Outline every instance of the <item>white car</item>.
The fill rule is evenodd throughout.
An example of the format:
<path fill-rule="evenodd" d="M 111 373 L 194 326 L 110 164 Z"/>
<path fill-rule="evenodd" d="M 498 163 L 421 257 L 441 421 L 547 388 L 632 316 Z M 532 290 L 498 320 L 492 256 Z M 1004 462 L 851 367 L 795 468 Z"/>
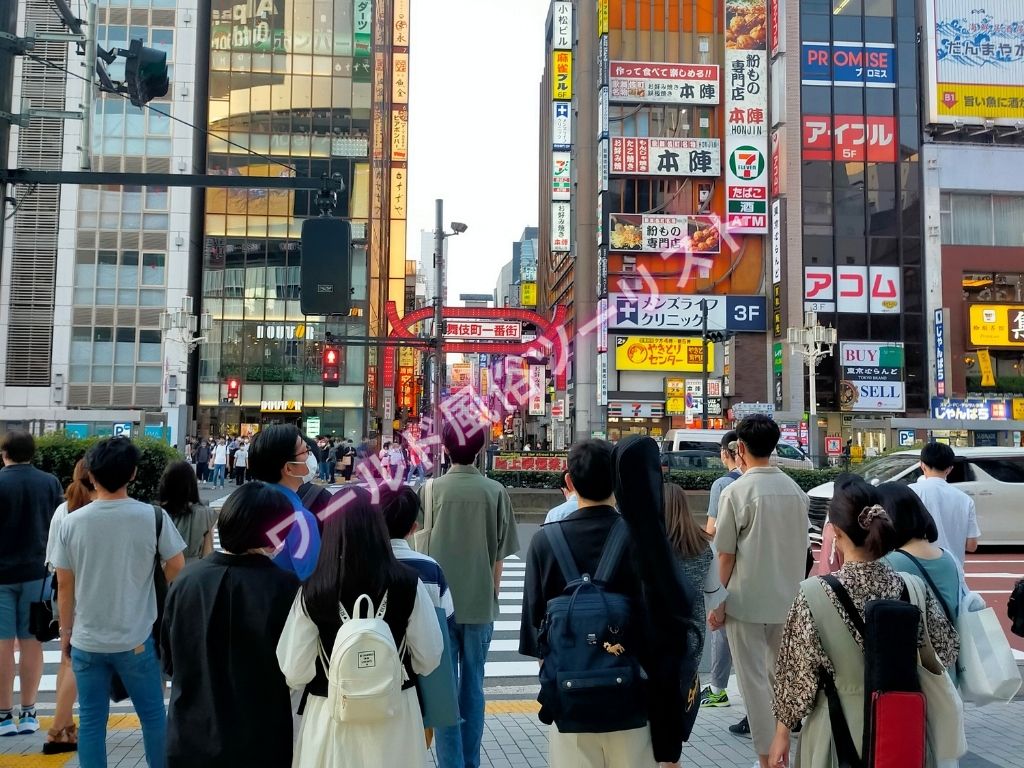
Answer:
<path fill-rule="evenodd" d="M 721 450 L 721 440 L 728 430 L 674 429 L 667 432 L 662 444 L 662 454 L 692 451 L 703 451 L 717 456 Z M 813 464 L 798 446 L 781 440 L 772 456 L 771 465 L 795 469 L 813 469 Z"/>
<path fill-rule="evenodd" d="M 948 481 L 974 499 L 981 533 L 979 545 L 1024 545 L 1024 449 L 1010 448 L 956 448 L 956 460 Z M 921 475 L 919 451 L 904 451 L 887 455 L 864 464 L 854 470 L 874 485 L 892 481 L 914 484 Z M 826 518 L 834 484 L 830 482 L 809 490 L 810 516 L 813 527 L 820 531 Z"/>

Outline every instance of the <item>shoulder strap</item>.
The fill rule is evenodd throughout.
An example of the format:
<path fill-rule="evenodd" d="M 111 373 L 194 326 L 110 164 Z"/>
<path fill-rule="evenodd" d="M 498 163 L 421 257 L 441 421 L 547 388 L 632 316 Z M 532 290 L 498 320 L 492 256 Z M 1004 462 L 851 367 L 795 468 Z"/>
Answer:
<path fill-rule="evenodd" d="M 913 564 L 924 579 L 939 604 L 942 608 L 951 626 L 956 626 L 955 620 L 949 607 L 941 595 L 937 586 L 924 567 L 920 560 L 903 549 L 896 550 L 909 559 Z M 904 589 L 907 589 L 905 584 Z"/>
<path fill-rule="evenodd" d="M 567 585 L 580 581 L 581 577 L 570 550 L 565 535 L 561 528 L 561 522 L 543 527 L 547 536 L 560 571 Z"/>
<path fill-rule="evenodd" d="M 425 531 L 432 531 L 434 522 L 432 489 L 433 487 L 433 478 L 426 480 L 424 491 L 424 527 Z"/>
<path fill-rule="evenodd" d="M 819 685 L 826 695 L 833 742 L 836 752 L 836 756 L 839 768 L 862 768 L 863 762 L 858 754 L 847 722 L 844 715 L 840 698 L 832 675 L 823 666 L 819 671 Z"/>
<path fill-rule="evenodd" d="M 833 575 L 830 574 L 825 576 L 820 577 L 829 587 L 839 600 L 845 611 L 862 639 L 866 636 L 866 627 L 863 618 L 853 602 L 851 597 L 848 592 L 838 579 Z"/>
<path fill-rule="evenodd" d="M 593 580 L 602 584 L 607 584 L 614 577 L 628 542 L 627 522 L 622 518 L 618 517 L 607 537 L 601 557 Z"/>
<path fill-rule="evenodd" d="M 310 504 L 316 499 L 320 492 L 321 487 L 316 485 L 317 484 L 310 483 L 308 488 L 303 494 L 301 501 L 305 509 L 310 510 Z"/>

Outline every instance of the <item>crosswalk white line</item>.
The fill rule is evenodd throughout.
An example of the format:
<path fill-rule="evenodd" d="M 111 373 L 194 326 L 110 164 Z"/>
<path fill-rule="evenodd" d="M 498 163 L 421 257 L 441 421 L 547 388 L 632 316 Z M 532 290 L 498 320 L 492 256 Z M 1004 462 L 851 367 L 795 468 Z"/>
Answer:
<path fill-rule="evenodd" d="M 504 661 L 490 662 L 485 662 L 485 678 L 508 677 L 536 677 L 538 673 L 538 663 L 535 659 L 525 661 L 514 661 L 508 662 Z"/>

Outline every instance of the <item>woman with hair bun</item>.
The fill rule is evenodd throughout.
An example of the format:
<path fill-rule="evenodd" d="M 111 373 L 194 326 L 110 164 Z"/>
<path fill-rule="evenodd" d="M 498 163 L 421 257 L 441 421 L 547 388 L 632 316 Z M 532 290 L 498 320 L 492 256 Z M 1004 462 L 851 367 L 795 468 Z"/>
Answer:
<path fill-rule="evenodd" d="M 775 670 L 774 705 L 777 726 L 768 764 L 772 766 L 789 766 L 790 730 L 806 718 L 798 743 L 796 764 L 803 768 L 831 768 L 838 760 L 833 743 L 827 701 L 820 687 L 822 670 L 834 677 L 852 739 L 859 751 L 863 739 L 864 717 L 864 669 L 863 642 L 837 596 L 819 576 L 804 581 L 788 617 Z M 835 531 L 836 545 L 843 554 L 843 567 L 834 575 L 849 594 L 861 616 L 868 601 L 883 599 L 900 600 L 906 585 L 902 577 L 881 558 L 895 547 L 897 534 L 890 516 L 882 506 L 879 491 L 859 477 L 845 474 L 837 480 L 828 518 Z M 926 621 L 921 622 L 918 646 L 924 646 L 926 631 L 938 657 L 947 666 L 957 658 L 959 637 L 933 596 L 927 594 Z"/>

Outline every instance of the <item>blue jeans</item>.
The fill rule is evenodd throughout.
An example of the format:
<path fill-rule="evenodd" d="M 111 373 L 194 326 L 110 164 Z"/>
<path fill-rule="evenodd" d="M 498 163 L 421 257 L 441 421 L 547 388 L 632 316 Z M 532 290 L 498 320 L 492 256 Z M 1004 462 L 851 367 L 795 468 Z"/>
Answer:
<path fill-rule="evenodd" d="M 211 483 L 215 488 L 219 482 L 220 487 L 224 487 L 225 481 L 225 475 L 226 465 L 220 464 L 215 464 L 211 482 Z"/>
<path fill-rule="evenodd" d="M 81 768 L 107 768 L 107 759 L 105 739 L 110 702 L 111 681 L 115 671 L 124 683 L 141 724 L 145 754 L 149 768 L 163 768 L 165 764 L 166 738 L 166 714 L 164 704 L 164 687 L 152 637 L 138 649 L 117 653 L 91 653 L 72 647 L 71 659 L 79 694 L 80 721 L 79 728 L 79 757 Z"/>
<path fill-rule="evenodd" d="M 463 720 L 460 726 L 436 729 L 438 768 L 480 768 L 480 752 L 484 723 L 484 695 L 483 691 L 484 667 L 493 633 L 493 623 L 483 624 L 456 624 L 451 625 L 451 657 L 458 688 L 459 706 Z"/>

